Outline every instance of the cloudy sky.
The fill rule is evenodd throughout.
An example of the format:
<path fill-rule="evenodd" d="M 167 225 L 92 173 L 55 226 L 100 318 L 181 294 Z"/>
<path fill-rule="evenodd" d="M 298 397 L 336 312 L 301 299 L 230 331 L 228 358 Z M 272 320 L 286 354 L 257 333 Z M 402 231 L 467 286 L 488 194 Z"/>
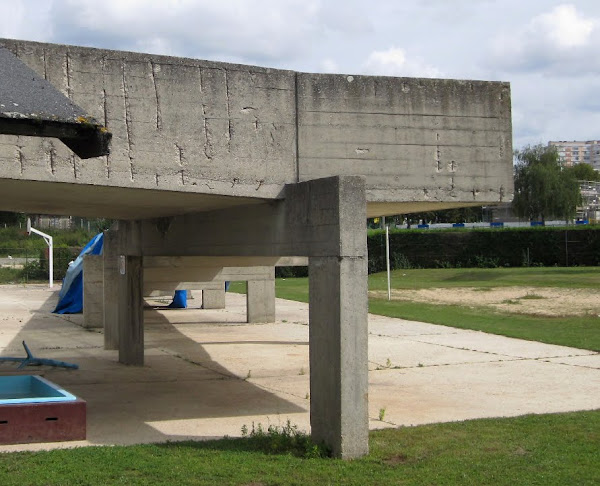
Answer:
<path fill-rule="evenodd" d="M 600 138 L 600 2 L 596 0 L 573 0 L 569 2 L 546 0 L 95 0 L 0 0 L 0 37 L 129 50 L 251 64 L 309 72 L 327 72 L 510 81 L 512 85 L 514 148 L 555 140 L 584 140 Z"/>

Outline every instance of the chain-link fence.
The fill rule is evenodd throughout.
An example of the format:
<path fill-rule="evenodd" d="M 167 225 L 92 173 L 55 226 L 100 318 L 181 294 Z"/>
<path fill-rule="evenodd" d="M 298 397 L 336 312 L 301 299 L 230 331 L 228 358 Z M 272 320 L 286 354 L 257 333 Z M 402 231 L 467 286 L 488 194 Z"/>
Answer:
<path fill-rule="evenodd" d="M 13 283 L 30 283 L 47 281 L 49 276 L 49 249 L 0 248 L 0 283 L 8 284 Z M 54 279 L 58 281 L 63 279 L 68 268 L 70 262 L 76 258 L 82 249 L 81 247 L 54 247 L 53 258 Z"/>

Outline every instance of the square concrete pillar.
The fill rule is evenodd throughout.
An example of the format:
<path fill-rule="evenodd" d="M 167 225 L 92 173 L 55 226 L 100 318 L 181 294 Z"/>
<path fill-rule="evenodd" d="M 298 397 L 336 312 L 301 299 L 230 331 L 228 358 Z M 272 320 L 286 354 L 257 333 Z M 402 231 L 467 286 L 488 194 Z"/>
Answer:
<path fill-rule="evenodd" d="M 275 281 L 274 278 L 272 280 L 250 281 L 247 282 L 247 323 L 270 323 L 275 322 Z"/>
<path fill-rule="evenodd" d="M 312 439 L 318 443 L 323 442 L 332 448 L 334 456 L 346 459 L 364 456 L 368 451 L 368 340 L 367 263 L 366 258 L 310 257 L 309 262 L 309 303 L 309 335 L 311 418 Z"/>
<path fill-rule="evenodd" d="M 144 337 L 143 314 L 143 260 L 141 256 L 119 255 L 118 260 L 118 284 L 119 298 L 118 307 L 119 313 L 118 317 L 119 327 L 119 362 L 128 365 L 144 366 Z"/>
<path fill-rule="evenodd" d="M 116 231 L 104 231 L 103 252 L 103 268 L 104 266 L 103 295 L 104 313 L 103 317 L 104 323 L 104 349 L 111 350 L 116 350 L 119 346 L 119 306 L 118 308 L 119 296 L 118 249 L 118 235 Z"/>
<path fill-rule="evenodd" d="M 224 284 L 222 284 L 220 289 L 202 289 L 202 309 L 225 309 L 225 293 Z"/>
<path fill-rule="evenodd" d="M 85 255 L 83 262 L 83 327 L 88 328 L 101 328 L 104 326 L 103 291 L 103 257 L 100 255 Z"/>

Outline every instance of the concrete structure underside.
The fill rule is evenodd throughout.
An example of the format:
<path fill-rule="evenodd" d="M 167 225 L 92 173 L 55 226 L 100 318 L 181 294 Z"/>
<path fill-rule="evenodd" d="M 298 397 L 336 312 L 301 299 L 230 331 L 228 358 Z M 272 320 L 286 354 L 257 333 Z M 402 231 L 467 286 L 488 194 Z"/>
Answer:
<path fill-rule="evenodd" d="M 219 258 L 199 265 L 197 272 L 183 267 L 178 281 L 219 281 L 220 268 L 273 266 L 274 257 L 308 257 L 310 276 L 310 384 L 312 434 L 317 441 L 325 441 L 339 457 L 352 458 L 368 451 L 366 217 L 472 205 L 488 205 L 512 199 L 512 164 L 510 90 L 507 83 L 312 74 L 187 59 L 18 41 L 0 40 L 7 49 L 106 127 L 113 135 L 110 155 L 82 161 L 57 140 L 0 134 L 0 210 L 106 217 L 121 220 L 107 235 L 103 263 L 104 319 L 106 344 L 119 347 L 119 360 L 126 365 L 144 364 L 143 294 L 146 271 L 166 257 L 178 257 L 185 267 L 194 257 Z M 270 285 L 249 275 L 249 305 L 261 315 L 269 315 L 257 302 L 273 299 Z"/>

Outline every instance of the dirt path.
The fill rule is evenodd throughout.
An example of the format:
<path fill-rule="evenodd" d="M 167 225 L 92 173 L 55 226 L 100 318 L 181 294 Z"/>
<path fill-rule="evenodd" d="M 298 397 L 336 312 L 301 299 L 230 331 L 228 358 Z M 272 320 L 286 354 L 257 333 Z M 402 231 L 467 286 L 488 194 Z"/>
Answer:
<path fill-rule="evenodd" d="M 531 287 L 516 287 L 476 288 L 439 288 L 412 290 L 398 289 L 392 290 L 392 299 L 435 304 L 449 304 L 464 305 L 472 307 L 483 306 L 506 312 L 522 314 L 550 316 L 579 316 L 591 314 L 600 315 L 600 290 L 592 289 L 570 289 Z M 381 298 L 387 298 L 387 291 L 370 291 L 370 296 Z"/>

